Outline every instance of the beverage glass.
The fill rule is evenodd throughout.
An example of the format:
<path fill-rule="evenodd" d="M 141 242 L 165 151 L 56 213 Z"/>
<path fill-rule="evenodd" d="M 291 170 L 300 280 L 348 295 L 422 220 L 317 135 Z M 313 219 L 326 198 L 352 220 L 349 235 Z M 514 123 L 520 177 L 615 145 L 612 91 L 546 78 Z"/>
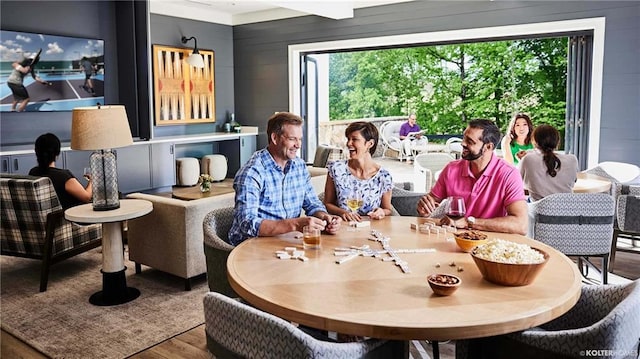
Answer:
<path fill-rule="evenodd" d="M 91 178 L 91 168 L 89 167 L 84 167 L 83 170 L 83 176 L 88 182 Z"/>
<path fill-rule="evenodd" d="M 347 206 L 353 213 L 357 213 L 358 209 L 363 205 L 363 201 L 360 194 L 355 190 L 352 190 L 348 197 L 346 201 Z M 348 224 L 350 228 L 356 228 L 356 221 L 352 221 Z M 354 229 L 349 229 L 352 230 Z"/>
<path fill-rule="evenodd" d="M 306 225 L 303 229 L 303 245 L 305 249 L 315 249 L 320 248 L 320 230 Z"/>
<path fill-rule="evenodd" d="M 457 220 L 465 216 L 466 210 L 464 200 L 462 197 L 453 196 L 448 198 L 447 210 L 446 215 L 453 220 Z"/>

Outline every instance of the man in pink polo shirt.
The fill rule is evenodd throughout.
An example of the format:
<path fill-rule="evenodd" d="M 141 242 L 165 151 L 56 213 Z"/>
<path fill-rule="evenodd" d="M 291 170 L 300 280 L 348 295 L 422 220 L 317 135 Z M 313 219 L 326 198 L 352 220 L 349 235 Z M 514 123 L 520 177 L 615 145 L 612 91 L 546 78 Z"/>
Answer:
<path fill-rule="evenodd" d="M 491 120 L 477 119 L 469 122 L 464 134 L 462 145 L 462 159 L 450 162 L 442 171 L 436 183 L 428 194 L 422 197 L 418 204 L 417 212 L 423 216 L 429 216 L 437 207 L 442 200 L 452 196 L 459 196 L 464 198 L 466 207 L 466 217 L 455 220 L 447 217 L 442 218 L 442 224 L 451 224 L 459 228 L 469 228 L 481 230 L 510 233 L 527 234 L 528 220 L 527 208 L 522 179 L 517 169 L 495 155 L 494 150 L 501 137 L 499 129 Z"/>

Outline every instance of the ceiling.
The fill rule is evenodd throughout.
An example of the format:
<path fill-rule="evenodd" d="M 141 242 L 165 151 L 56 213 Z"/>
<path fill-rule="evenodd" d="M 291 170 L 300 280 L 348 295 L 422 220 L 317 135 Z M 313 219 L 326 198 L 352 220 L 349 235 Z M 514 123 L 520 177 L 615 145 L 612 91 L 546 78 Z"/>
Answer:
<path fill-rule="evenodd" d="M 151 13 L 185 18 L 214 23 L 229 25 L 238 25 L 287 18 L 310 15 L 315 15 L 332 19 L 338 19 L 353 18 L 355 9 L 411 1 L 415 0 L 326 0 L 322 1 L 300 0 L 284 0 L 278 1 L 256 0 L 237 0 L 233 1 L 215 0 L 149 0 Z"/>

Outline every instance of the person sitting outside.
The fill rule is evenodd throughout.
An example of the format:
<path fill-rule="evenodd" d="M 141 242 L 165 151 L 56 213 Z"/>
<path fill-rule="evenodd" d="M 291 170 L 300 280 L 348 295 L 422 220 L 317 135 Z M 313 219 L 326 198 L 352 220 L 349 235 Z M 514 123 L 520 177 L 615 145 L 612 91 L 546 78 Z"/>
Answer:
<path fill-rule="evenodd" d="M 361 222 L 363 214 L 373 219 L 380 219 L 392 214 L 391 196 L 393 185 L 392 174 L 371 159 L 376 150 L 379 136 L 377 128 L 369 122 L 353 122 L 346 128 L 345 133 L 350 159 L 330 162 L 328 166 L 328 174 L 325 186 L 324 199 L 325 205 L 329 213 L 340 216 L 346 222 Z M 357 211 L 351 211 L 347 204 L 348 199 L 356 199 L 363 200 Z"/>
<path fill-rule="evenodd" d="M 518 113 L 512 119 L 508 127 L 507 132 L 502 141 L 501 146 L 503 154 L 503 158 L 509 163 L 517 166 L 523 157 L 534 148 L 532 141 L 532 133 L 534 126 L 529 116 L 522 113 Z"/>
<path fill-rule="evenodd" d="M 399 137 L 402 142 L 402 147 L 403 151 L 408 163 L 412 163 L 413 149 L 420 146 L 424 146 L 427 144 L 426 137 L 423 137 L 422 132 L 420 127 L 417 123 L 417 118 L 415 112 L 409 115 L 407 122 L 403 123 L 400 129 L 399 133 Z"/>
<path fill-rule="evenodd" d="M 233 187 L 236 193 L 233 223 L 229 233 L 229 243 L 236 246 L 250 237 L 273 236 L 295 231 L 302 231 L 304 226 L 309 226 L 333 235 L 340 229 L 341 217 L 330 215 L 316 194 L 311 184 L 309 173 L 305 162 L 296 156 L 302 142 L 302 119 L 297 115 L 287 112 L 279 112 L 269 118 L 267 128 L 268 143 L 267 147 L 254 153 L 247 163 L 238 171 L 234 179 Z M 306 216 L 300 216 L 303 209 Z"/>
<path fill-rule="evenodd" d="M 74 206 L 91 202 L 92 198 L 92 182 L 90 176 L 84 175 L 88 182 L 85 188 L 81 184 L 69 170 L 56 168 L 55 162 L 61 151 L 61 143 L 57 136 L 51 133 L 47 133 L 38 137 L 35 142 L 35 152 L 37 159 L 38 165 L 29 171 L 29 175 L 34 176 L 46 177 L 50 178 L 62 207 L 65 210 Z"/>
<path fill-rule="evenodd" d="M 532 134 L 535 141 L 535 150 L 523 158 L 520 162 L 519 169 L 524 183 L 524 187 L 529 193 L 531 200 L 537 201 L 548 195 L 555 193 L 571 193 L 574 185 L 577 179 L 577 175 L 579 168 L 577 157 L 572 154 L 555 153 L 554 151 L 558 148 L 560 137 L 559 131 L 552 126 L 545 124 L 536 127 Z"/>
<path fill-rule="evenodd" d="M 470 121 L 464 132 L 462 158 L 449 163 L 443 170 L 431 191 L 420 199 L 417 210 L 420 215 L 428 216 L 437 209 L 440 202 L 451 196 L 459 196 L 464 198 L 466 207 L 466 216 L 456 220 L 447 217 L 441 218 L 441 224 L 452 225 L 458 228 L 469 228 L 497 232 L 526 234 L 528 221 L 526 200 L 521 177 L 517 169 L 496 156 L 494 151 L 501 137 L 499 129 L 491 120 L 477 119 Z"/>

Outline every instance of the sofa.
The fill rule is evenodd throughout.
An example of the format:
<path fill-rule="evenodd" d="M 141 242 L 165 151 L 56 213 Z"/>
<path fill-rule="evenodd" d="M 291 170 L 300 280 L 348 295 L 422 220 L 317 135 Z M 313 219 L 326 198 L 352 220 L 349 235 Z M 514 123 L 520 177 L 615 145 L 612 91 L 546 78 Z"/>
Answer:
<path fill-rule="evenodd" d="M 226 207 L 233 207 L 235 203 L 235 192 L 189 201 L 143 193 L 128 194 L 126 198 L 143 199 L 153 202 L 153 211 L 148 215 L 128 221 L 128 239 L 129 259 L 135 263 L 136 273 L 140 273 L 143 265 L 168 273 L 172 274 L 185 280 L 185 290 L 190 290 L 193 278 L 206 273 L 206 260 L 203 248 L 204 238 L 202 224 L 206 215 L 214 209 Z M 327 170 L 323 168 L 310 168 L 312 185 L 317 194 L 324 190 Z"/>

